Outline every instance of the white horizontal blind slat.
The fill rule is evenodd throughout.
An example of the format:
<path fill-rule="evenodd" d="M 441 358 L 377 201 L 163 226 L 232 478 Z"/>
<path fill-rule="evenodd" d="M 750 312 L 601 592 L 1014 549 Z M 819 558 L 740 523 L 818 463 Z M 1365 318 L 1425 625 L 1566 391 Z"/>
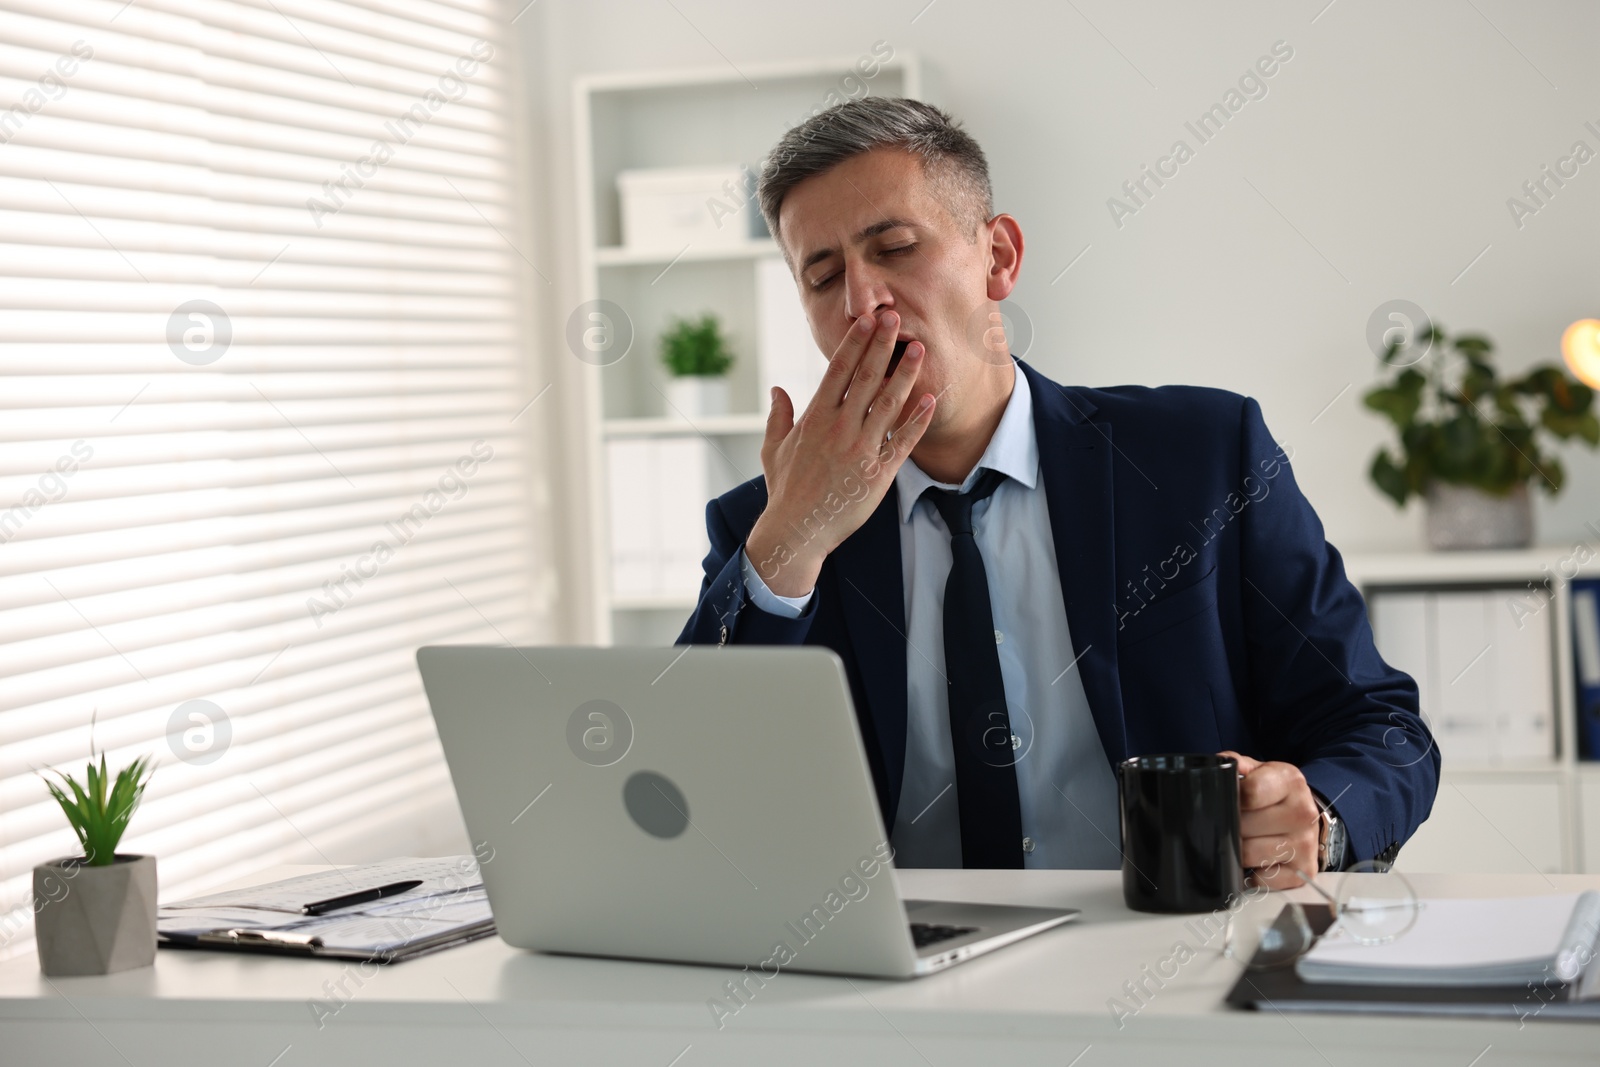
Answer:
<path fill-rule="evenodd" d="M 92 740 L 115 765 L 149 752 L 162 762 L 122 849 L 159 856 L 163 897 L 184 896 L 273 861 L 314 861 L 404 823 L 449 822 L 455 806 L 413 660 L 423 643 L 527 640 L 531 620 L 530 503 L 518 424 L 531 400 L 518 359 L 520 252 L 509 243 L 515 219 L 500 0 L 0 0 L 0 958 L 31 950 L 30 868 L 75 849 L 70 830 L 36 773 L 56 765 L 80 774 Z M 198 700 L 214 720 L 209 735 L 179 710 Z"/>

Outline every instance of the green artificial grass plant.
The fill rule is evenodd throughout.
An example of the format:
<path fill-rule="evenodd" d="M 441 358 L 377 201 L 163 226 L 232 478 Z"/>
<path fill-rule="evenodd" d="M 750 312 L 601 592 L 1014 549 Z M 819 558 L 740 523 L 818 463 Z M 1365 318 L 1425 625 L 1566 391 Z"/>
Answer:
<path fill-rule="evenodd" d="M 92 758 L 86 767 L 86 786 L 70 775 L 59 771 L 53 771 L 61 780 L 62 786 L 45 779 L 47 787 L 66 815 L 84 850 L 84 863 L 88 866 L 109 866 L 114 862 L 116 849 L 154 771 L 151 757 L 141 756 L 119 772 L 113 781 L 108 772 L 105 755 L 101 753 L 98 768 Z"/>

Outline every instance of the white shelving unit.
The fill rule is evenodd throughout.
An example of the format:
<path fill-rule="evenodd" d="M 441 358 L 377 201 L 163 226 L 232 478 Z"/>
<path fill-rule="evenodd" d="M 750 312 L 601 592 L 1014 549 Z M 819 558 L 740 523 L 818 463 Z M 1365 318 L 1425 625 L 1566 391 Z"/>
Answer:
<path fill-rule="evenodd" d="M 878 55 L 825 60 L 592 76 L 577 80 L 574 94 L 581 301 L 607 300 L 625 309 L 634 332 L 630 351 L 616 363 L 585 368 L 583 424 L 589 528 L 598 547 L 588 589 L 602 606 L 593 638 L 597 643 L 670 644 L 695 604 L 699 580 L 672 594 L 619 597 L 612 594 L 607 441 L 698 436 L 709 442 L 711 496 L 761 473 L 759 454 L 767 407 L 759 393 L 755 263 L 782 255 L 773 239 L 755 236 L 731 247 L 689 247 L 674 252 L 623 247 L 616 177 L 630 169 L 748 164 L 754 172 L 783 132 L 836 100 L 866 95 L 919 97 L 921 89 L 917 63 L 910 54 Z M 709 311 L 718 315 L 737 359 L 729 377 L 730 414 L 690 419 L 668 410 L 661 397 L 667 377 L 656 355 L 656 339 L 672 316 L 693 316 Z M 700 517 L 706 500 L 682 501 Z M 865 78 L 857 65 L 870 58 L 875 72 Z M 759 217 L 753 202 L 745 210 Z"/>
<path fill-rule="evenodd" d="M 771 239 L 752 239 L 740 247 L 697 249 L 690 247 L 677 254 L 655 250 L 636 250 L 618 246 L 599 247 L 595 251 L 596 265 L 603 267 L 662 266 L 677 262 L 695 263 L 773 257 L 781 254 L 775 241 Z"/>
<path fill-rule="evenodd" d="M 631 437 L 648 437 L 700 433 L 717 436 L 764 435 L 766 418 L 763 414 L 751 413 L 700 417 L 691 420 L 677 416 L 607 419 L 604 423 L 604 435 L 610 438 Z"/>
<path fill-rule="evenodd" d="M 1556 698 L 1555 744 L 1548 760 L 1503 767 L 1452 767 L 1448 749 L 1443 750 L 1444 772 L 1433 815 L 1402 852 L 1397 866 L 1402 870 L 1473 872 L 1600 872 L 1600 764 L 1577 759 L 1577 710 L 1571 638 L 1572 578 L 1600 576 L 1600 553 L 1586 565 L 1579 565 L 1572 545 L 1490 552 L 1429 552 L 1349 555 L 1344 559 L 1351 579 L 1366 594 L 1382 589 L 1422 589 L 1442 591 L 1503 586 L 1509 596 L 1542 588 L 1549 590 L 1552 616 L 1550 662 Z"/>

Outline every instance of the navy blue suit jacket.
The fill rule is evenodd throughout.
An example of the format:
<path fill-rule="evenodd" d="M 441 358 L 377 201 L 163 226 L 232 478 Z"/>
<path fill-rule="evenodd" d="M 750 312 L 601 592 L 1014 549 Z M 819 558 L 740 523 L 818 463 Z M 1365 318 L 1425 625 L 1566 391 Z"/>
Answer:
<path fill-rule="evenodd" d="M 1267 428 L 1255 400 L 1220 390 L 1191 387 L 1061 387 L 1019 360 L 1032 390 L 1033 414 L 1066 614 L 1089 704 L 1108 760 L 1162 752 L 1237 750 L 1254 758 L 1293 762 L 1346 823 L 1351 860 L 1391 856 L 1429 814 L 1438 785 L 1439 754 L 1418 711 L 1418 689 L 1410 677 L 1384 663 L 1375 648 L 1364 604 Z M 708 503 L 710 546 L 699 603 L 678 643 L 805 644 L 829 646 L 843 658 L 886 826 L 893 826 L 903 777 L 907 726 L 907 654 L 896 490 L 893 486 L 868 520 L 826 559 L 804 615 L 794 620 L 764 612 L 746 596 L 737 554 L 768 499 L 760 476 Z"/>

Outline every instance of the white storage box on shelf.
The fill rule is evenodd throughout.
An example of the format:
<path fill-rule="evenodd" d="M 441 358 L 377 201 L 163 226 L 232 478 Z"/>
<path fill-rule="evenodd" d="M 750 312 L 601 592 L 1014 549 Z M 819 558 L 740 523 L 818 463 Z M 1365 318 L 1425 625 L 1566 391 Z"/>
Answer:
<path fill-rule="evenodd" d="M 751 241 L 752 213 L 756 212 L 753 172 L 738 164 L 715 167 L 656 168 L 619 171 L 616 179 L 620 202 L 623 246 L 631 250 L 677 253 L 687 245 L 703 248 L 727 248 L 747 245 Z"/>

